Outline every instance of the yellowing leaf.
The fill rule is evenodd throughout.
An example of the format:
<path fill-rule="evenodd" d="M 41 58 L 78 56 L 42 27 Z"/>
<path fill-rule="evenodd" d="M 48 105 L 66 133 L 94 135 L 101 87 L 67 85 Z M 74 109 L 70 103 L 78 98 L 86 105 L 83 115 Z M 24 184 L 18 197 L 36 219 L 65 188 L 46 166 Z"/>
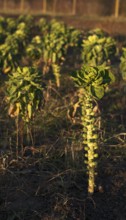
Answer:
<path fill-rule="evenodd" d="M 28 114 L 28 118 L 31 119 L 32 115 L 32 108 L 31 104 L 28 104 L 27 107 Z"/>
<path fill-rule="evenodd" d="M 20 103 L 15 103 L 17 104 L 11 104 L 8 111 L 9 116 L 13 118 L 18 116 L 20 112 Z"/>

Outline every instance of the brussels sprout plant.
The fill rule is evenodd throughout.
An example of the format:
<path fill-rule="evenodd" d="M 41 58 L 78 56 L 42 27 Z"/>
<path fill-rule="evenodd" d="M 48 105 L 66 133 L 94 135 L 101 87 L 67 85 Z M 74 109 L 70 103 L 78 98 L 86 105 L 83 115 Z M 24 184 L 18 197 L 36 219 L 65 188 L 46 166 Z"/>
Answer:
<path fill-rule="evenodd" d="M 88 194 L 91 195 L 94 193 L 95 181 L 95 176 L 97 164 L 97 159 L 98 155 L 97 151 L 98 147 L 98 138 L 97 119 L 96 102 L 104 96 L 106 87 L 113 81 L 114 81 L 114 77 L 112 73 L 110 71 L 108 67 L 100 66 L 94 66 L 82 65 L 82 67 L 80 71 L 75 72 L 73 76 L 72 77 L 78 87 L 81 88 L 81 96 L 80 96 L 82 112 L 82 116 L 81 116 L 83 128 L 83 140 L 84 148 L 86 153 L 85 154 L 86 159 L 85 162 L 87 164 L 88 180 Z"/>
<path fill-rule="evenodd" d="M 25 124 L 27 128 L 27 135 L 29 132 L 29 124 L 31 120 L 32 120 L 35 113 L 40 107 L 43 100 L 43 88 L 41 79 L 41 75 L 37 69 L 30 67 L 19 67 L 11 74 L 9 74 L 9 79 L 7 82 L 6 100 L 9 107 L 8 110 L 8 114 L 15 119 L 17 131 L 17 135 L 16 154 L 18 158 L 18 148 L 19 124 L 19 120 L 23 122 L 23 124 Z M 21 143 L 22 149 L 22 154 L 23 152 L 23 143 Z"/>
<path fill-rule="evenodd" d="M 108 36 L 107 35 L 105 32 L 100 29 L 96 29 L 89 31 L 87 36 L 82 42 L 82 59 L 85 64 L 96 66 L 97 65 L 109 65 L 111 64 L 111 60 L 114 58 L 117 52 L 116 47 L 116 42 L 112 37 Z"/>

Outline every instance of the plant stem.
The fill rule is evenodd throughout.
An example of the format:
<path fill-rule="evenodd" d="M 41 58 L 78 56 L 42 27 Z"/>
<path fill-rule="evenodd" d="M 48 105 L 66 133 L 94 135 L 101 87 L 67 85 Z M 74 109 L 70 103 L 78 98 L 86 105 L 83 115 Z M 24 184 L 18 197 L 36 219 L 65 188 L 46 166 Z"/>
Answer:
<path fill-rule="evenodd" d="M 97 136 L 96 131 L 95 118 L 95 114 L 93 110 L 93 100 L 91 96 L 90 95 L 86 95 L 85 104 L 85 112 L 84 133 L 85 143 L 87 148 L 87 152 L 86 157 L 87 155 L 87 160 L 88 178 L 88 194 L 91 195 L 94 193 L 95 181 L 95 174 L 96 164 L 94 160 L 95 160 L 95 149 L 97 149 Z M 86 130 L 85 128 L 86 126 Z"/>

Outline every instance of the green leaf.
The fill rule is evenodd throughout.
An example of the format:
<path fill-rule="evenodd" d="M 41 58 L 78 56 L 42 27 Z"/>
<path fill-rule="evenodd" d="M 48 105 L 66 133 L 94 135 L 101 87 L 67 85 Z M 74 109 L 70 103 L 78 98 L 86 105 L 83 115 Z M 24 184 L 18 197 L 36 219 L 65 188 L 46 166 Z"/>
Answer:
<path fill-rule="evenodd" d="M 103 86 L 95 87 L 97 86 L 93 87 L 95 86 L 91 86 L 90 89 L 91 96 L 92 94 L 95 98 L 100 99 L 104 96 L 105 90 Z"/>

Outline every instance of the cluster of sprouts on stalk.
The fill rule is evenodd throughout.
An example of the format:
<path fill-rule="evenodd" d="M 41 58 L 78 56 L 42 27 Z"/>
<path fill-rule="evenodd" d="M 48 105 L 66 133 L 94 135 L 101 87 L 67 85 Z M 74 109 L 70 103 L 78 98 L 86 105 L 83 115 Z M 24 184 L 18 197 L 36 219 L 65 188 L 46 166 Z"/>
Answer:
<path fill-rule="evenodd" d="M 97 172 L 97 168 L 98 146 L 98 126 L 97 121 L 98 113 L 97 104 L 98 100 L 104 96 L 106 89 L 110 83 L 112 83 L 115 79 L 115 78 L 109 67 L 111 59 L 116 53 L 116 44 L 114 40 L 110 37 L 106 36 L 104 32 L 99 29 L 96 29 L 89 32 L 87 38 L 83 39 L 82 46 L 82 57 L 83 63 L 80 70 L 75 72 L 72 77 L 79 89 L 81 108 L 82 110 L 81 119 L 83 127 L 83 141 L 85 153 L 85 162 L 87 166 L 88 180 L 88 194 L 91 195 L 94 193 L 95 185 L 95 175 Z"/>

